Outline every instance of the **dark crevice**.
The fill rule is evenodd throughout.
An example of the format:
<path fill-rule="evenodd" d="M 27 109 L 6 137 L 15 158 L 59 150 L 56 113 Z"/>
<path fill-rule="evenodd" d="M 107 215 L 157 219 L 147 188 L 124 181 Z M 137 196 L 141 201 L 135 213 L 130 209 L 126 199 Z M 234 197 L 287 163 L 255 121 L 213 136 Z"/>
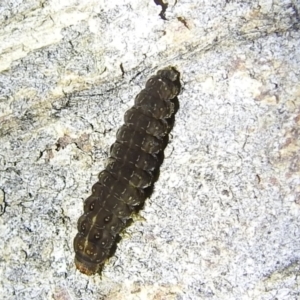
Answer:
<path fill-rule="evenodd" d="M 120 65 L 120 67 L 122 74 L 122 78 L 124 78 L 125 73 L 122 62 Z"/>
<path fill-rule="evenodd" d="M 154 0 L 154 3 L 157 5 L 161 6 L 162 9 L 159 15 L 163 20 L 167 20 L 165 16 L 166 11 L 168 7 L 168 3 L 165 3 L 161 0 Z"/>

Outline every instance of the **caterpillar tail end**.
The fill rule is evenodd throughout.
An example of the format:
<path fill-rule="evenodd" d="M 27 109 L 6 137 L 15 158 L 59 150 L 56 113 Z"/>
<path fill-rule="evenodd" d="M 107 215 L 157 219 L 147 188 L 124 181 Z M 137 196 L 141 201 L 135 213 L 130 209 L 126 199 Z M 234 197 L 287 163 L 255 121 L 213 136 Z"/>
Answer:
<path fill-rule="evenodd" d="M 99 271 L 101 266 L 99 264 L 91 263 L 93 262 L 81 261 L 76 255 L 74 261 L 77 269 L 82 273 L 89 276 L 93 275 Z"/>

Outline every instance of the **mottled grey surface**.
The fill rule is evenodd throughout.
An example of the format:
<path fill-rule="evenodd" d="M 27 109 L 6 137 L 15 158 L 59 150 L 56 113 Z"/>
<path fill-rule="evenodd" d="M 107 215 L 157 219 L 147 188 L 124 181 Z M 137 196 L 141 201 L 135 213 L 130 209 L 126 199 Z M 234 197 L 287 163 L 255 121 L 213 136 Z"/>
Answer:
<path fill-rule="evenodd" d="M 161 8 L 152 1 L 129 0 L 43 1 L 14 1 L 0 2 L 0 253 L 0 294 L 3 299 L 274 299 L 296 299 L 300 297 L 299 279 L 300 219 L 300 161 L 299 157 L 300 107 L 300 63 L 299 0 L 232 1 L 170 1 L 164 20 L 159 15 Z M 150 75 L 160 67 L 174 65 L 182 74 L 183 91 L 179 97 L 180 106 L 160 176 L 153 194 L 118 246 L 116 253 L 105 266 L 102 276 L 87 277 L 74 269 L 72 241 L 76 232 L 76 223 L 83 210 L 82 204 L 104 163 L 126 110 L 132 106 L 134 97 Z M 121 63 L 125 72 L 122 77 Z"/>

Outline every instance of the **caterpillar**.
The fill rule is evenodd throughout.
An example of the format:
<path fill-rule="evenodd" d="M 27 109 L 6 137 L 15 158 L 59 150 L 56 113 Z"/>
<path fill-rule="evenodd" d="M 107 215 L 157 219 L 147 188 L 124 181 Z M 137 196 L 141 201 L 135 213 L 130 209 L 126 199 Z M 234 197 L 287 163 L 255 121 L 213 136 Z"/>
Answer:
<path fill-rule="evenodd" d="M 77 225 L 78 232 L 74 240 L 75 264 L 78 270 L 87 275 L 92 275 L 100 271 L 106 260 L 108 258 L 119 237 L 119 233 L 126 227 L 131 218 L 131 214 L 142 206 L 157 178 L 158 171 L 163 159 L 163 152 L 168 140 L 168 135 L 173 125 L 174 116 L 176 112 L 177 95 L 180 91 L 180 73 L 173 67 L 168 67 L 160 70 L 146 82 L 145 87 L 135 98 L 134 106 L 125 112 L 124 123 L 116 133 L 116 142 L 111 146 L 110 153 L 105 169 L 98 176 L 98 181 L 92 186 L 92 193 L 84 202 L 84 213 L 79 219 Z"/>

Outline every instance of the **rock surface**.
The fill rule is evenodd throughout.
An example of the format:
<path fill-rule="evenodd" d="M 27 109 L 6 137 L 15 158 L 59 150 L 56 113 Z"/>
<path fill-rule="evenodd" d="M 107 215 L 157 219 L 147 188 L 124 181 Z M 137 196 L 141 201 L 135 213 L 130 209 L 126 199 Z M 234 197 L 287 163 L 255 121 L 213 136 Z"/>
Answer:
<path fill-rule="evenodd" d="M 300 229 L 300 160 L 299 156 L 300 110 L 300 63 L 299 0 L 229 1 L 170 1 L 163 14 L 160 1 L 116 0 L 57 1 L 3 1 L 0 5 L 0 292 L 4 299 L 293 299 L 300 297 L 299 265 Z M 172 64 L 181 72 L 183 89 L 179 97 L 180 107 L 155 190 L 136 220 L 127 230 L 114 255 L 105 266 L 102 276 L 87 277 L 75 270 L 72 242 L 76 232 L 76 223 L 83 210 L 82 205 L 103 166 L 118 127 L 123 123 L 123 114 L 133 103 L 134 96 L 140 91 L 148 77 L 158 69 Z"/>

